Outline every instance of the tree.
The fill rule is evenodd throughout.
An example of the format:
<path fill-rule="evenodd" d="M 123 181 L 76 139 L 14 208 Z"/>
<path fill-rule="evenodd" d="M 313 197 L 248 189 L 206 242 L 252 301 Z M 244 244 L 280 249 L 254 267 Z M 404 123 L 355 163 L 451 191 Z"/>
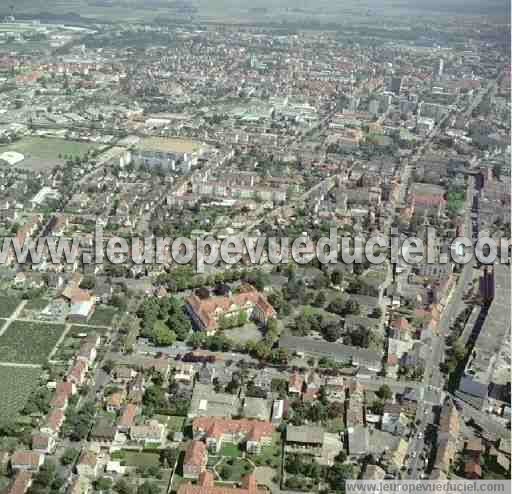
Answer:
<path fill-rule="evenodd" d="M 79 453 L 77 449 L 73 448 L 66 448 L 60 459 L 61 464 L 64 465 L 69 465 L 73 463 L 76 459 Z"/>
<path fill-rule="evenodd" d="M 377 307 L 372 311 L 371 316 L 373 318 L 380 319 L 382 316 L 383 312 L 381 308 L 379 307 Z"/>
<path fill-rule="evenodd" d="M 313 305 L 316 307 L 323 307 L 327 301 L 327 299 L 325 294 L 322 290 L 318 292 L 314 300 Z"/>
<path fill-rule="evenodd" d="M 371 407 L 373 413 L 380 415 L 382 415 L 384 410 L 384 404 L 383 402 L 379 400 L 374 400 Z"/>
<path fill-rule="evenodd" d="M 146 481 L 137 488 L 137 494 L 158 494 L 160 493 L 160 489 L 157 483 L 153 482 Z"/>
<path fill-rule="evenodd" d="M 458 363 L 464 360 L 466 353 L 466 348 L 462 339 L 459 338 L 454 344 L 453 347 L 453 354 Z"/>
<path fill-rule="evenodd" d="M 131 485 L 125 480 L 124 479 L 120 479 L 114 486 L 114 490 L 119 494 L 133 494 L 133 489 Z"/>
<path fill-rule="evenodd" d="M 162 320 L 157 320 L 154 324 L 152 334 L 152 339 L 154 343 L 158 346 L 169 346 L 175 343 L 176 339 L 176 334 L 168 328 L 168 327 Z"/>
<path fill-rule="evenodd" d="M 345 301 L 343 297 L 339 296 L 332 300 L 328 306 L 327 311 L 331 312 L 338 315 L 344 315 L 345 311 Z"/>
<path fill-rule="evenodd" d="M 128 305 L 126 296 L 120 293 L 117 293 L 112 295 L 111 301 L 111 305 L 117 308 L 122 312 L 126 312 Z"/>
<path fill-rule="evenodd" d="M 334 270 L 331 274 L 331 281 L 333 285 L 337 285 L 338 286 L 342 283 L 343 279 L 343 275 L 341 271 L 339 270 Z"/>
<path fill-rule="evenodd" d="M 348 463 L 336 463 L 328 469 L 327 476 L 327 480 L 333 490 L 338 491 L 344 491 L 344 485 L 346 480 L 350 480 L 355 478 L 355 473 L 353 465 Z"/>
<path fill-rule="evenodd" d="M 80 284 L 80 288 L 89 290 L 94 288 L 96 284 L 96 280 L 94 276 L 95 275 L 87 275 L 81 280 Z"/>
<path fill-rule="evenodd" d="M 94 481 L 94 489 L 95 491 L 99 491 L 108 492 L 112 487 L 112 480 L 107 477 L 100 477 L 99 479 Z"/>
<path fill-rule="evenodd" d="M 178 452 L 176 449 L 168 448 L 160 451 L 160 462 L 163 467 L 165 467 L 172 468 L 174 465 L 178 456 Z"/>
<path fill-rule="evenodd" d="M 351 299 L 346 302 L 344 312 L 346 314 L 358 315 L 361 312 L 360 305 L 356 300 Z"/>
<path fill-rule="evenodd" d="M 376 394 L 381 399 L 385 401 L 390 401 L 393 395 L 393 394 L 389 386 L 385 384 L 380 386 Z"/>
<path fill-rule="evenodd" d="M 344 413 L 344 404 L 340 402 L 331 402 L 327 407 L 327 413 L 330 419 L 331 418 L 343 417 Z"/>
<path fill-rule="evenodd" d="M 102 367 L 103 371 L 109 374 L 111 373 L 115 366 L 115 362 L 113 360 L 109 359 L 104 362 Z"/>

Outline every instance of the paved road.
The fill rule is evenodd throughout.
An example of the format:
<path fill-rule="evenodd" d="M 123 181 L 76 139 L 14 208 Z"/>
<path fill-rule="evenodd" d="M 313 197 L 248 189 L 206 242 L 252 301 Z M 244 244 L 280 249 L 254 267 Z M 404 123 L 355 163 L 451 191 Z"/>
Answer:
<path fill-rule="evenodd" d="M 15 310 L 11 315 L 5 322 L 1 328 L 0 331 L 0 337 L 6 331 L 8 327 L 18 316 L 21 313 L 27 302 L 27 300 L 24 300 L 19 304 Z"/>
<path fill-rule="evenodd" d="M 446 347 L 445 339 L 455 319 L 465 307 L 463 297 L 473 277 L 473 269 L 474 263 L 470 262 L 464 266 L 443 310 L 436 334 L 431 337 L 431 349 L 425 368 L 422 384 L 422 391 L 418 404 L 416 416 L 417 430 L 409 445 L 409 459 L 408 478 L 419 479 L 420 457 L 425 445 L 424 439 L 426 428 L 429 422 L 429 418 L 432 405 L 440 405 L 444 397 L 444 377 L 441 373 L 440 366 L 444 360 Z M 471 238 L 472 227 L 471 216 L 471 207 L 474 190 L 474 180 L 470 178 L 466 200 L 466 206 L 464 215 L 465 229 L 465 236 Z M 494 83 L 490 83 L 485 90 L 480 92 L 470 105 L 466 113 L 470 113 L 479 103 L 485 94 L 492 89 Z M 424 144 L 428 146 L 434 137 L 439 133 L 440 127 L 436 127 Z"/>

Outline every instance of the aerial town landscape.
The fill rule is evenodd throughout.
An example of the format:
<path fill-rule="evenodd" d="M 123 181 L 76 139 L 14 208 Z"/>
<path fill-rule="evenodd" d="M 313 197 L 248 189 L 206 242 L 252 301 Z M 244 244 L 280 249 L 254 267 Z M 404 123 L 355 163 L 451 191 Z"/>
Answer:
<path fill-rule="evenodd" d="M 472 1 L 422 7 L 376 0 L 362 4 L 322 1 L 316 6 L 302 1 L 264 2 L 117 0 L 24 1 L 0 4 L 0 238 L 26 246 L 48 241 L 44 250 L 23 255 L 0 244 L 0 494 L 218 494 L 343 493 L 349 480 L 507 480 L 511 474 L 511 308 L 510 247 L 497 259 L 477 257 L 466 263 L 449 256 L 456 238 L 467 238 L 471 247 L 485 238 L 510 245 L 511 171 L 511 126 L 510 5 Z M 197 269 L 197 253 L 189 264 L 173 260 L 140 262 L 134 256 L 143 240 L 187 238 L 194 242 L 235 238 L 251 243 L 266 237 L 318 240 L 334 229 L 341 240 L 428 238 L 435 229 L 435 261 L 408 262 L 385 255 L 383 262 L 346 262 L 344 250 L 327 264 L 311 256 L 307 262 L 277 262 L 265 247 L 256 261 L 247 251 L 233 264 L 219 258 Z M 50 246 L 65 240 L 75 240 L 79 255 L 71 262 L 55 262 Z M 106 255 L 102 262 L 90 262 L 100 248 L 112 253 L 118 240 L 133 239 L 127 256 Z"/>

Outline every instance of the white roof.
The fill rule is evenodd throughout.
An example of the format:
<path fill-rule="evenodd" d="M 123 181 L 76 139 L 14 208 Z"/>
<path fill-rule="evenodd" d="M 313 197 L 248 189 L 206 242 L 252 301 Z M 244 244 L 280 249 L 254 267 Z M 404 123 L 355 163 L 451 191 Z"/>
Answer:
<path fill-rule="evenodd" d="M 25 158 L 23 154 L 13 151 L 7 151 L 1 154 L 0 155 L 0 160 L 6 161 L 11 166 L 16 164 L 24 160 Z"/>

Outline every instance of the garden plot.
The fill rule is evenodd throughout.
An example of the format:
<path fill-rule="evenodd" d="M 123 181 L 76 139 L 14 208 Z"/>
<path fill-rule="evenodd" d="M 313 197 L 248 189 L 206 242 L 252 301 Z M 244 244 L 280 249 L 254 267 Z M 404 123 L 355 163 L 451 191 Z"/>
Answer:
<path fill-rule="evenodd" d="M 4 333 L 0 337 L 0 362 L 5 362 L 17 364 L 30 364 L 41 365 L 47 362 L 48 357 L 57 343 L 64 330 L 65 326 L 60 324 L 51 324 L 35 322 L 19 321 L 14 321 L 8 327 Z"/>

